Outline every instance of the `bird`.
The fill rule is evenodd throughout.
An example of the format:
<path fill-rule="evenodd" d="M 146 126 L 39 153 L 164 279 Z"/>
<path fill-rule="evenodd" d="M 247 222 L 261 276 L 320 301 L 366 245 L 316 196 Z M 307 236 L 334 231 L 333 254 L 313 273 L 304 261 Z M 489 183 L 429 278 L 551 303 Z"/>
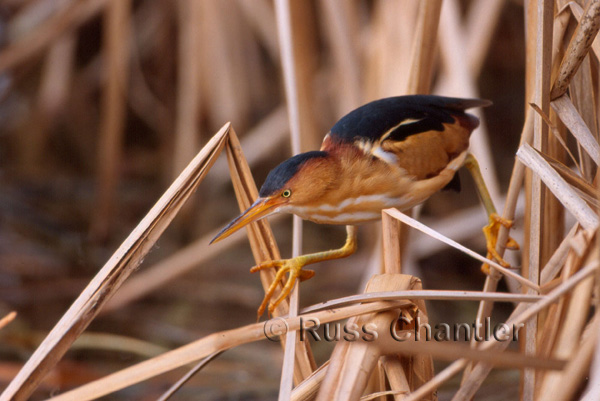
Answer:
<path fill-rule="evenodd" d="M 473 176 L 491 223 L 484 228 L 489 257 L 493 257 L 504 266 L 510 266 L 495 251 L 500 224 L 510 228 L 511 221 L 503 219 L 497 214 L 482 177 L 476 160 L 468 150 L 470 134 L 479 126 L 479 118 L 464 111 L 471 108 L 491 106 L 491 101 L 427 95 L 408 95 L 379 99 L 358 107 L 337 121 L 325 136 L 320 149 L 298 154 L 284 161 L 269 172 L 256 200 L 250 207 L 221 230 L 210 243 L 220 241 L 246 225 L 275 213 L 291 213 L 320 224 L 346 225 L 347 239 L 341 248 L 298 256 L 294 258 L 268 261 L 253 267 L 250 272 L 276 267 L 278 271 L 258 310 L 259 319 L 267 307 L 269 315 L 289 295 L 297 279 L 306 280 L 314 276 L 314 270 L 304 269 L 304 266 L 326 260 L 345 258 L 357 250 L 357 225 L 381 218 L 381 210 L 388 208 L 406 210 L 423 202 L 439 190 L 446 189 L 460 190 L 460 181 L 456 171 L 465 164 Z M 287 273 L 288 278 L 277 298 L 271 301 L 281 280 Z M 510 237 L 507 242 L 507 248 L 519 247 Z"/>

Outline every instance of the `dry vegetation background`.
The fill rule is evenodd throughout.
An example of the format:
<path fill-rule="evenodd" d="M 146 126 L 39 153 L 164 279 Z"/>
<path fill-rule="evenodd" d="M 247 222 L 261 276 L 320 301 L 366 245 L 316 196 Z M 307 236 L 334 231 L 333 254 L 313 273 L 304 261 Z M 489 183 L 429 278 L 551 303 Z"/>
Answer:
<path fill-rule="evenodd" d="M 435 378 L 409 357 L 399 368 L 392 359 L 382 359 L 367 393 L 388 389 L 413 392 L 426 381 L 430 387 L 420 396 L 462 400 L 474 395 L 484 400 L 580 399 L 598 399 L 600 356 L 594 355 L 599 322 L 595 313 L 598 264 L 596 167 L 600 161 L 597 118 L 600 44 L 592 41 L 600 25 L 598 1 L 457 0 L 289 1 L 291 21 L 282 20 L 281 8 L 267 0 L 0 0 L 0 320 L 0 363 L 0 389 L 6 389 L 0 399 L 45 399 L 157 356 L 166 364 L 150 362 L 150 376 L 132 368 L 128 379 L 105 382 L 65 397 L 79 400 L 124 388 L 104 399 L 157 399 L 191 368 L 186 364 L 242 342 L 231 336 L 223 348 L 190 348 L 168 359 L 167 352 L 219 332 L 252 324 L 263 293 L 260 277 L 247 272 L 257 258 L 276 255 L 266 224 L 251 235 L 252 250 L 244 233 L 209 247 L 208 243 L 218 229 L 238 214 L 238 201 L 252 196 L 248 171 L 235 145 L 238 138 L 258 186 L 271 168 L 297 150 L 317 149 L 325 133 L 340 116 L 370 100 L 409 92 L 492 99 L 494 106 L 477 112 L 483 121 L 471 142 L 499 211 L 516 222 L 510 234 L 522 245 L 523 252 L 507 252 L 506 257 L 540 297 L 493 304 L 492 322 L 529 321 L 527 338 L 519 347 L 531 359 L 518 359 L 518 344 L 512 344 L 511 362 L 492 349 L 474 352 L 469 358 L 503 366 L 492 371 L 482 363 L 464 373 L 466 343 L 421 352 L 434 354 Z M 496 291 L 527 292 L 517 281 L 486 278 L 480 271 L 481 262 L 415 229 L 402 252 L 402 272 L 419 277 L 425 290 L 452 290 L 452 301 L 426 301 L 429 322 L 473 322 L 476 316 L 489 315 Z M 174 399 L 276 400 L 294 358 L 284 360 L 281 344 L 260 340 L 262 331 L 257 325 L 233 334 L 250 337 L 208 364 L 177 392 Z M 301 284 L 300 307 L 362 292 L 375 273 L 393 271 L 395 222 L 386 226 L 384 240 L 380 223 L 359 228 L 359 252 L 346 260 L 318 264 L 316 278 Z M 461 171 L 463 192 L 437 194 L 415 213 L 423 224 L 479 253 L 486 254 L 481 228 L 488 221 L 468 175 Z M 346 237 L 343 228 L 304 223 L 304 252 L 340 247 Z M 312 352 L 298 347 L 295 379 L 298 384 L 316 366 L 328 360 L 335 343 L 312 342 Z M 292 255 L 292 218 L 276 217 L 271 225 L 283 256 Z M 284 82 L 292 64 L 299 119 L 288 120 L 289 88 Z M 182 205 L 216 156 L 225 148 L 234 167 L 234 193 L 225 154 L 218 159 L 186 204 Z M 381 302 L 362 306 L 360 314 L 390 308 Z M 471 300 L 461 300 L 459 292 L 482 290 Z M 180 177 L 182 171 L 205 144 L 205 150 Z M 49 333 L 64 314 L 64 325 Z M 546 120 L 527 104 L 536 103 Z M 85 287 L 106 272 L 102 282 Z M 293 399 L 308 399 L 297 390 Z M 403 383 L 396 374 L 408 372 Z"/>

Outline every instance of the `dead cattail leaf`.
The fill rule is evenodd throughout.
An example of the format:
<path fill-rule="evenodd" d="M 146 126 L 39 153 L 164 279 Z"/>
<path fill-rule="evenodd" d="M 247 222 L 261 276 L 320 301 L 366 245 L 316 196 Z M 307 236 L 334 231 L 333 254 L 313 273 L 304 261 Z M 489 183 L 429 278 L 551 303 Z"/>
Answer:
<path fill-rule="evenodd" d="M 579 175 L 578 175 L 562 163 L 551 157 L 540 152 L 537 153 L 560 174 L 560 176 L 580 194 L 582 198 L 586 200 L 589 204 L 594 206 L 596 209 L 600 208 L 600 203 L 596 197 L 596 188 Z"/>
<path fill-rule="evenodd" d="M 194 191 L 212 165 L 225 144 L 230 125 L 226 124 L 206 145 L 173 183 L 118 249 L 81 294 L 30 358 L 0 397 L 1 400 L 18 400 L 27 399 L 50 369 L 59 361 L 70 346 L 96 316 L 101 308 L 120 287 L 125 280 L 139 265 L 188 198 Z"/>
<path fill-rule="evenodd" d="M 523 323 L 553 303 L 565 294 L 572 290 L 579 283 L 590 275 L 595 273 L 600 266 L 600 263 L 591 263 L 580 270 L 567 280 L 555 288 L 541 300 L 533 304 L 529 305 L 522 304 L 516 308 L 506 322 L 509 328 L 509 336 L 512 332 L 509 327 Z M 434 378 L 412 393 L 405 401 L 417 401 L 465 368 L 468 362 L 464 359 L 459 359 L 437 374 Z M 479 387 L 492 368 L 488 365 L 482 364 L 478 364 L 463 381 L 462 392 L 457 393 L 457 396 L 467 394 L 474 393 Z M 486 349 L 504 347 L 508 346 L 508 342 L 500 342 L 491 341 L 483 344 L 479 349 Z"/>
<path fill-rule="evenodd" d="M 388 345 L 387 352 L 409 355 L 428 354 L 433 356 L 437 359 L 449 361 L 454 361 L 461 358 L 505 368 L 533 368 L 545 370 L 554 370 L 558 371 L 564 368 L 567 362 L 563 359 L 558 359 L 542 358 L 526 355 L 519 352 L 488 350 L 482 351 L 465 345 L 455 344 L 450 345 L 442 342 L 415 340 L 414 331 L 399 333 L 408 337 L 406 341 L 400 341 L 392 340 L 385 344 Z"/>
<path fill-rule="evenodd" d="M 313 400 L 316 396 L 321 384 L 324 379 L 328 369 L 329 365 L 329 361 L 327 361 L 323 364 L 301 383 L 293 389 L 290 401 L 298 401 Z"/>
<path fill-rule="evenodd" d="M 384 263 L 385 273 L 402 273 L 401 262 L 401 247 L 402 237 L 401 222 L 386 214 L 382 214 L 382 219 L 383 245 L 386 250 L 384 253 Z"/>
<path fill-rule="evenodd" d="M 506 323 L 509 327 L 508 334 L 512 334 L 512 329 L 517 325 L 522 324 L 531 318 L 536 316 L 540 311 L 546 308 L 566 293 L 573 290 L 580 282 L 588 277 L 595 272 L 599 265 L 598 263 L 592 263 L 584 268 L 562 284 L 557 287 L 542 300 L 530 305 L 521 305 L 515 309 Z M 471 396 L 475 393 L 489 373 L 491 369 L 491 365 L 479 364 L 474 368 L 463 382 L 461 387 L 454 397 L 458 400 L 466 398 L 459 398 Z M 508 347 L 508 342 L 499 342 L 492 341 L 484 343 L 481 349 L 488 349 L 493 347 L 496 349 L 502 349 Z M 452 365 L 448 368 L 459 369 L 461 364 L 457 363 Z"/>
<path fill-rule="evenodd" d="M 222 354 L 222 352 L 217 352 L 208 356 L 202 360 L 193 368 L 189 371 L 179 380 L 166 392 L 157 399 L 157 401 L 166 401 L 169 399 L 195 375 L 205 367 L 209 363 L 216 358 Z"/>
<path fill-rule="evenodd" d="M 505 275 L 514 279 L 523 285 L 536 291 L 539 291 L 539 287 L 528 280 L 495 262 L 488 259 L 467 248 L 444 236 L 443 236 L 419 222 L 404 214 L 395 209 L 386 209 L 382 212 L 387 213 L 414 228 L 449 245 L 474 258 L 484 263 L 488 263 Z"/>
<path fill-rule="evenodd" d="M 599 317 L 595 316 L 593 328 L 589 334 L 582 342 L 577 349 L 567 365 L 564 369 L 564 374 L 561 378 L 561 386 L 555 387 L 556 391 L 551 394 L 552 399 L 559 401 L 567 401 L 572 400 L 575 395 L 582 384 L 586 379 L 586 375 L 595 352 L 597 352 L 598 340 L 598 336 L 593 334 L 599 332 L 598 327 Z M 593 391 L 584 395 L 582 400 L 591 401 L 595 399 L 595 395 L 598 391 L 594 388 Z"/>
<path fill-rule="evenodd" d="M 543 187 L 540 176 L 531 176 L 531 180 L 525 187 L 528 198 L 529 213 L 526 214 L 526 226 L 528 230 L 527 263 L 522 264 L 522 275 L 535 284 L 539 284 L 541 265 L 552 248 L 558 235 L 557 230 L 542 231 L 542 227 L 549 226 L 556 226 L 561 220 L 550 218 L 546 212 L 553 209 L 553 200 L 546 196 L 548 190 Z M 535 14 L 527 17 L 536 19 L 527 20 L 535 31 L 535 43 L 532 47 L 534 54 L 528 53 L 530 63 L 534 75 L 529 77 L 530 91 L 526 96 L 532 96 L 533 102 L 538 105 L 544 114 L 548 115 L 550 107 L 550 94 L 552 66 L 552 47 L 554 20 L 554 1 L 544 0 L 537 4 Z M 548 128 L 540 115 L 533 115 L 533 146 L 546 151 L 549 145 L 548 134 Z M 526 354 L 535 355 L 538 329 L 537 319 L 531 319 L 526 323 L 525 338 L 521 340 Z M 527 400 L 532 399 L 535 391 L 535 372 L 531 369 L 525 369 L 522 378 L 522 397 Z M 453 399 L 473 393 L 472 389 L 478 387 L 477 380 L 467 378 Z M 479 366 L 473 370 L 487 370 Z"/>
<path fill-rule="evenodd" d="M 359 295 L 355 295 L 337 299 L 331 300 L 302 309 L 301 313 L 305 314 L 311 312 L 363 302 L 371 302 L 375 301 L 408 299 L 413 300 L 421 299 L 426 300 L 453 300 L 474 301 L 491 300 L 495 302 L 534 302 L 543 298 L 538 295 L 501 293 L 497 292 L 469 291 L 433 290 L 411 290 L 409 291 L 371 292 Z"/>
<path fill-rule="evenodd" d="M 83 401 L 101 397 L 132 385 L 206 357 L 216 352 L 222 351 L 246 343 L 267 339 L 267 336 L 283 334 L 287 330 L 299 330 L 304 316 L 286 319 L 280 318 L 265 322 L 257 323 L 226 331 L 214 333 L 199 340 L 140 363 L 55 397 L 51 399 L 57 401 L 76 400 Z M 311 314 L 310 318 L 316 319 L 324 324 L 330 322 L 344 319 L 354 316 L 388 310 L 410 304 L 404 300 L 399 302 L 376 302 L 365 305 L 358 305 Z M 278 334 L 268 331 L 270 327 L 274 329 L 283 328 Z M 265 326 L 269 324 L 278 325 L 282 326 Z"/>
<path fill-rule="evenodd" d="M 589 314 L 590 299 L 594 282 L 594 277 L 589 277 L 577 286 L 563 314 L 560 315 L 560 326 L 558 337 L 552 346 L 552 357 L 567 359 L 576 353 L 580 340 L 583 329 Z M 540 394 L 541 399 L 546 399 L 550 398 L 560 390 L 559 386 L 564 388 L 566 372 L 556 372 L 545 374 L 541 383 Z M 591 354 L 587 357 L 591 360 Z M 549 318 L 549 323 L 553 323 Z"/>
<path fill-rule="evenodd" d="M 385 374 L 384 377 L 389 383 L 390 390 L 389 393 L 394 394 L 409 394 L 411 390 L 409 382 L 403 366 L 400 357 L 396 355 L 391 355 L 389 356 L 384 356 L 381 363 Z"/>
<path fill-rule="evenodd" d="M 367 315 L 351 319 L 347 324 L 351 327 L 369 327 L 374 332 L 372 341 L 345 341 L 338 344 L 332 355 L 327 373 L 316 400 L 349 399 L 357 399 L 363 394 L 370 376 L 377 363 L 380 356 L 400 352 L 393 349 L 393 342 L 401 343 L 390 338 L 389 333 L 390 327 L 398 318 L 398 311 L 392 310 L 371 315 Z M 366 292 L 372 292 L 398 290 L 420 289 L 420 280 L 408 275 L 396 274 L 375 275 L 367 285 Z M 415 355 L 416 359 L 410 368 L 411 388 L 417 388 L 433 374 L 433 367 L 425 361 L 419 360 L 426 355 Z M 421 320 L 426 323 L 426 314 L 420 312 Z M 402 365 L 389 368 L 403 370 Z M 435 399 L 435 395 L 430 395 Z"/>
<path fill-rule="evenodd" d="M 573 189 L 531 146 L 524 144 L 519 149 L 517 155 L 522 162 L 535 172 L 562 203 L 566 209 L 570 211 L 577 219 L 584 228 L 591 229 L 597 227 L 600 222 L 597 215 L 589 207 L 576 193 Z"/>
<path fill-rule="evenodd" d="M 246 210 L 258 196 L 258 192 L 236 134 L 232 129 L 226 148 L 232 180 L 241 211 Z M 280 254 L 268 222 L 264 219 L 248 225 L 247 230 L 256 265 L 268 260 L 275 260 L 280 258 Z M 312 354 L 309 343 L 305 342 L 294 341 L 296 349 L 294 376 L 296 384 L 301 382 L 312 373 L 316 366 Z M 275 278 L 274 269 L 260 270 L 261 281 L 266 292 Z M 289 308 L 288 300 L 284 300 L 275 310 L 274 316 L 282 316 L 288 314 Z M 279 283 L 279 291 L 283 285 Z"/>
<path fill-rule="evenodd" d="M 552 106 L 560 118 L 575 137 L 580 145 L 584 148 L 597 165 L 600 165 L 600 146 L 583 120 L 577 111 L 567 95 L 564 95 L 552 101 Z"/>
<path fill-rule="evenodd" d="M 548 115 L 544 113 L 538 105 L 531 103 L 530 105 L 542 118 L 547 125 L 557 141 L 560 143 L 563 148 L 568 154 L 570 156 L 571 160 L 575 165 L 581 173 L 581 168 L 578 163 L 576 159 L 570 150 L 558 131 L 557 127 L 553 124 Z"/>
<path fill-rule="evenodd" d="M 572 248 L 571 241 L 579 229 L 579 224 L 575 224 L 565 237 L 548 261 L 542 270 L 540 281 L 541 285 L 545 285 L 549 283 L 553 280 L 563 267 L 565 263 L 569 250 Z"/>

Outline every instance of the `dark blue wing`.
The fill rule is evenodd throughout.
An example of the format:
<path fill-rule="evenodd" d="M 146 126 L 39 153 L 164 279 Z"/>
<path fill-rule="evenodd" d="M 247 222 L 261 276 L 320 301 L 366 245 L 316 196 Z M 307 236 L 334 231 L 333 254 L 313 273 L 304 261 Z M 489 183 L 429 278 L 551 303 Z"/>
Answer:
<path fill-rule="evenodd" d="M 492 103 L 486 100 L 453 98 L 430 95 L 411 95 L 380 99 L 361 106 L 340 119 L 332 128 L 329 135 L 333 142 L 355 143 L 357 140 L 375 142 L 385 139 L 400 141 L 411 135 L 432 130 L 443 131 L 443 123 L 453 123 L 455 115 L 465 116 L 464 109 L 487 106 Z"/>

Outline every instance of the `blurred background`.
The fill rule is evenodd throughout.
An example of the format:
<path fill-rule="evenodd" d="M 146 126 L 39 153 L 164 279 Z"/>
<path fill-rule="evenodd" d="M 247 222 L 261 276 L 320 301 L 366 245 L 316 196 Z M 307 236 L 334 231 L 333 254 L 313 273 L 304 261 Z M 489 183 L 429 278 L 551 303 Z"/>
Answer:
<path fill-rule="evenodd" d="M 48 331 L 190 160 L 224 123 L 232 122 L 259 187 L 269 170 L 292 154 L 275 11 L 271 0 L 0 0 L 0 317 L 16 310 L 18 318 L 0 332 L 0 389 L 6 386 Z M 224 155 L 143 263 L 38 390 L 35 400 L 79 385 L 214 332 L 252 323 L 263 295 L 259 277 L 248 272 L 254 261 L 246 238 L 226 240 L 223 250 L 213 251 L 207 244 L 216 232 L 239 213 Z M 340 117 L 369 100 L 406 93 L 419 0 L 294 0 L 290 2 L 303 151 L 319 148 L 323 136 Z M 525 69 L 524 56 L 524 12 L 521 0 L 456 1 L 445 0 L 440 21 L 431 92 L 448 96 L 483 97 L 495 103 L 481 112 L 482 124 L 471 140 L 497 205 L 501 209 L 523 122 Z M 280 344 L 260 342 L 232 349 L 208 366 L 178 393 L 178 399 L 264 400 L 277 398 L 282 354 Z M 317 276 L 301 285 L 301 306 L 362 292 L 365 284 L 381 263 L 379 222 L 359 229 L 359 252 L 348 259 L 316 265 Z M 425 289 L 481 290 L 484 279 L 477 262 L 415 231 L 408 246 L 406 271 L 421 278 Z M 485 252 L 481 228 L 487 220 L 468 174 L 461 173 L 463 192 L 436 194 L 416 212 L 421 221 L 480 253 Z M 304 223 L 304 252 L 340 247 L 345 237 L 345 228 Z M 113 395 L 111 399 L 155 399 L 186 371 L 178 370 Z M 431 322 L 473 322 L 477 303 L 428 303 Z M 500 371 L 481 390 L 490 400 L 518 393 L 518 371 Z M 283 256 L 291 255 L 291 216 L 272 219 L 272 226 Z M 314 343 L 317 363 L 326 361 L 334 344 Z M 502 322 L 512 306 L 498 304 L 493 319 Z M 150 284 L 142 274 L 151 270 L 164 280 Z M 507 257 L 518 266 L 518 252 Z M 516 239 L 523 225 L 517 220 Z"/>

